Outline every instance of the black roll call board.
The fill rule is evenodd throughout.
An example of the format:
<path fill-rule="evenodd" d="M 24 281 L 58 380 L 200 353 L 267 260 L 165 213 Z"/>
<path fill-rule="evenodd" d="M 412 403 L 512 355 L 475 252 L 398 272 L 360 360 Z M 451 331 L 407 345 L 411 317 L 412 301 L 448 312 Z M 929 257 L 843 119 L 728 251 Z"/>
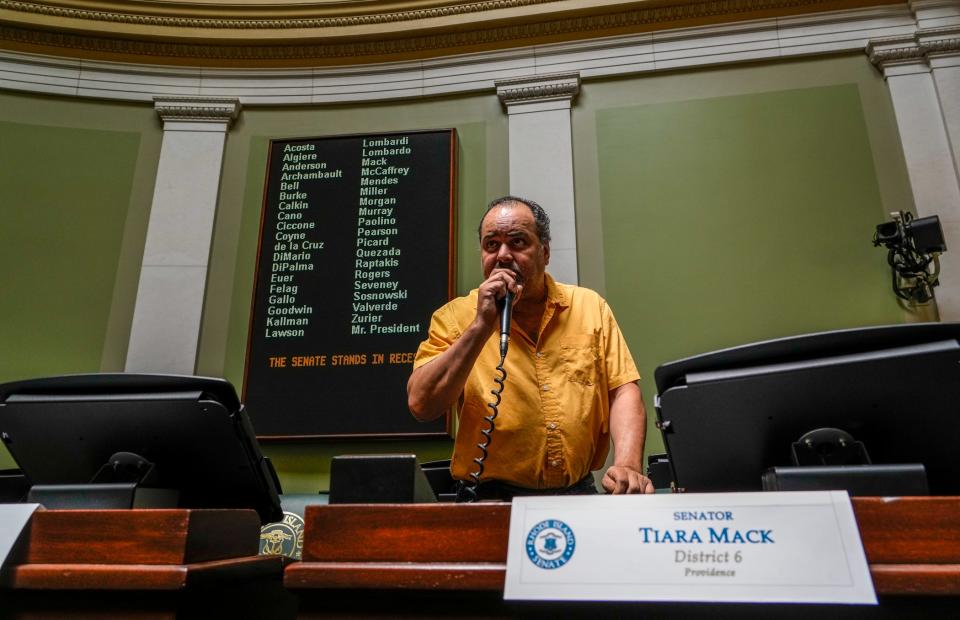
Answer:
<path fill-rule="evenodd" d="M 406 407 L 406 384 L 417 347 L 426 337 L 431 312 L 450 299 L 453 292 L 457 138 L 455 129 L 276 140 L 271 140 L 244 383 L 244 400 L 259 438 L 447 436 L 450 431 L 449 415 L 429 423 L 416 422 Z"/>

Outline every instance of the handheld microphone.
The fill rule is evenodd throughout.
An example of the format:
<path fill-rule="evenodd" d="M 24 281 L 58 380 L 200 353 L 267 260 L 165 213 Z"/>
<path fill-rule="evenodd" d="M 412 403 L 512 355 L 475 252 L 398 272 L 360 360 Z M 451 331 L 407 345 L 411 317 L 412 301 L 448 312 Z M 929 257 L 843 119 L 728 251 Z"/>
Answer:
<path fill-rule="evenodd" d="M 505 358 L 508 347 L 512 309 L 514 298 L 514 293 L 507 288 L 506 294 L 503 300 L 504 304 L 501 314 L 500 331 L 500 353 L 502 358 Z"/>

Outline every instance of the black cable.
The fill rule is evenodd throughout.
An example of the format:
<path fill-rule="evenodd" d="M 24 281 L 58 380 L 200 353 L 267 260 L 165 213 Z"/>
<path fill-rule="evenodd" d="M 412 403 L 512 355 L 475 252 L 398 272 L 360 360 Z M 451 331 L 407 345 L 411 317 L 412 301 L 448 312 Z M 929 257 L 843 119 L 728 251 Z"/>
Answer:
<path fill-rule="evenodd" d="M 495 420 L 498 414 L 498 407 L 501 401 L 501 395 L 504 389 L 504 385 L 507 374 L 503 366 L 505 361 L 505 351 L 501 351 L 500 364 L 495 368 L 500 372 L 500 377 L 495 377 L 493 381 L 499 385 L 496 389 L 491 390 L 491 394 L 495 397 L 495 401 L 486 403 L 491 410 L 490 415 L 481 418 L 488 425 L 480 431 L 483 438 L 476 446 L 481 450 L 481 455 L 472 459 L 477 466 L 477 471 L 469 473 L 471 480 L 462 486 L 463 496 L 458 497 L 458 501 L 475 502 L 478 498 L 477 488 L 480 484 L 484 469 L 484 463 L 488 455 L 488 449 L 492 440 L 492 434 L 495 429 Z"/>
<path fill-rule="evenodd" d="M 925 303 L 933 299 L 932 287 L 936 286 L 939 273 L 939 264 L 936 256 L 925 255 L 904 244 L 889 247 L 887 261 L 892 270 L 892 289 L 896 296 L 906 301 L 916 303 Z M 930 264 L 934 263 L 934 271 L 930 271 Z"/>

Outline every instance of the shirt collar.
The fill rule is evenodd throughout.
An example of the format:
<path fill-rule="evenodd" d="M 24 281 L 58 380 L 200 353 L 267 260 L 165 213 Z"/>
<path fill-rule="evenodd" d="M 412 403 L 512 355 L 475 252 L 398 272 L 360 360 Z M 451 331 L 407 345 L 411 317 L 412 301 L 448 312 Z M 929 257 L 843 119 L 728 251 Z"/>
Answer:
<path fill-rule="evenodd" d="M 562 307 L 569 307 L 569 300 L 564 290 L 560 288 L 550 274 L 545 272 L 545 280 L 547 292 L 547 304 Z"/>

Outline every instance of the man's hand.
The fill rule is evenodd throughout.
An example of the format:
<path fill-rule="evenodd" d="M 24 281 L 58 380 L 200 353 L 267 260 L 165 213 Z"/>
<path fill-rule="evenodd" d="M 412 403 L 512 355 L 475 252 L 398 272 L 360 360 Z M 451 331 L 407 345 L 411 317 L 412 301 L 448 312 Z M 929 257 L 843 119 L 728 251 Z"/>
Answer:
<path fill-rule="evenodd" d="M 501 310 L 500 303 L 508 290 L 514 292 L 515 304 L 522 295 L 523 287 L 519 274 L 508 268 L 497 267 L 491 273 L 478 287 L 477 321 L 488 329 L 494 328 L 498 323 Z"/>
<path fill-rule="evenodd" d="M 641 474 L 642 468 L 642 457 L 646 426 L 646 417 L 640 387 L 634 382 L 630 382 L 610 391 L 610 428 L 614 449 L 614 463 L 607 471 L 602 480 L 602 486 L 609 493 L 617 494 L 634 493 L 654 493 L 654 487 L 650 480 Z"/>
<path fill-rule="evenodd" d="M 479 287 L 477 315 L 461 336 L 450 345 L 448 349 L 431 361 L 413 370 L 407 384 L 408 406 L 412 414 L 419 420 L 426 421 L 437 419 L 449 410 L 460 396 L 468 376 L 485 343 L 499 323 L 500 308 L 497 303 L 510 289 L 515 295 L 515 304 L 523 292 L 522 277 L 512 269 L 498 266 Z"/>
<path fill-rule="evenodd" d="M 606 472 L 602 480 L 602 486 L 607 493 L 614 494 L 650 494 L 654 492 L 654 487 L 651 481 L 639 472 L 629 467 L 624 466 L 612 465 Z"/>

